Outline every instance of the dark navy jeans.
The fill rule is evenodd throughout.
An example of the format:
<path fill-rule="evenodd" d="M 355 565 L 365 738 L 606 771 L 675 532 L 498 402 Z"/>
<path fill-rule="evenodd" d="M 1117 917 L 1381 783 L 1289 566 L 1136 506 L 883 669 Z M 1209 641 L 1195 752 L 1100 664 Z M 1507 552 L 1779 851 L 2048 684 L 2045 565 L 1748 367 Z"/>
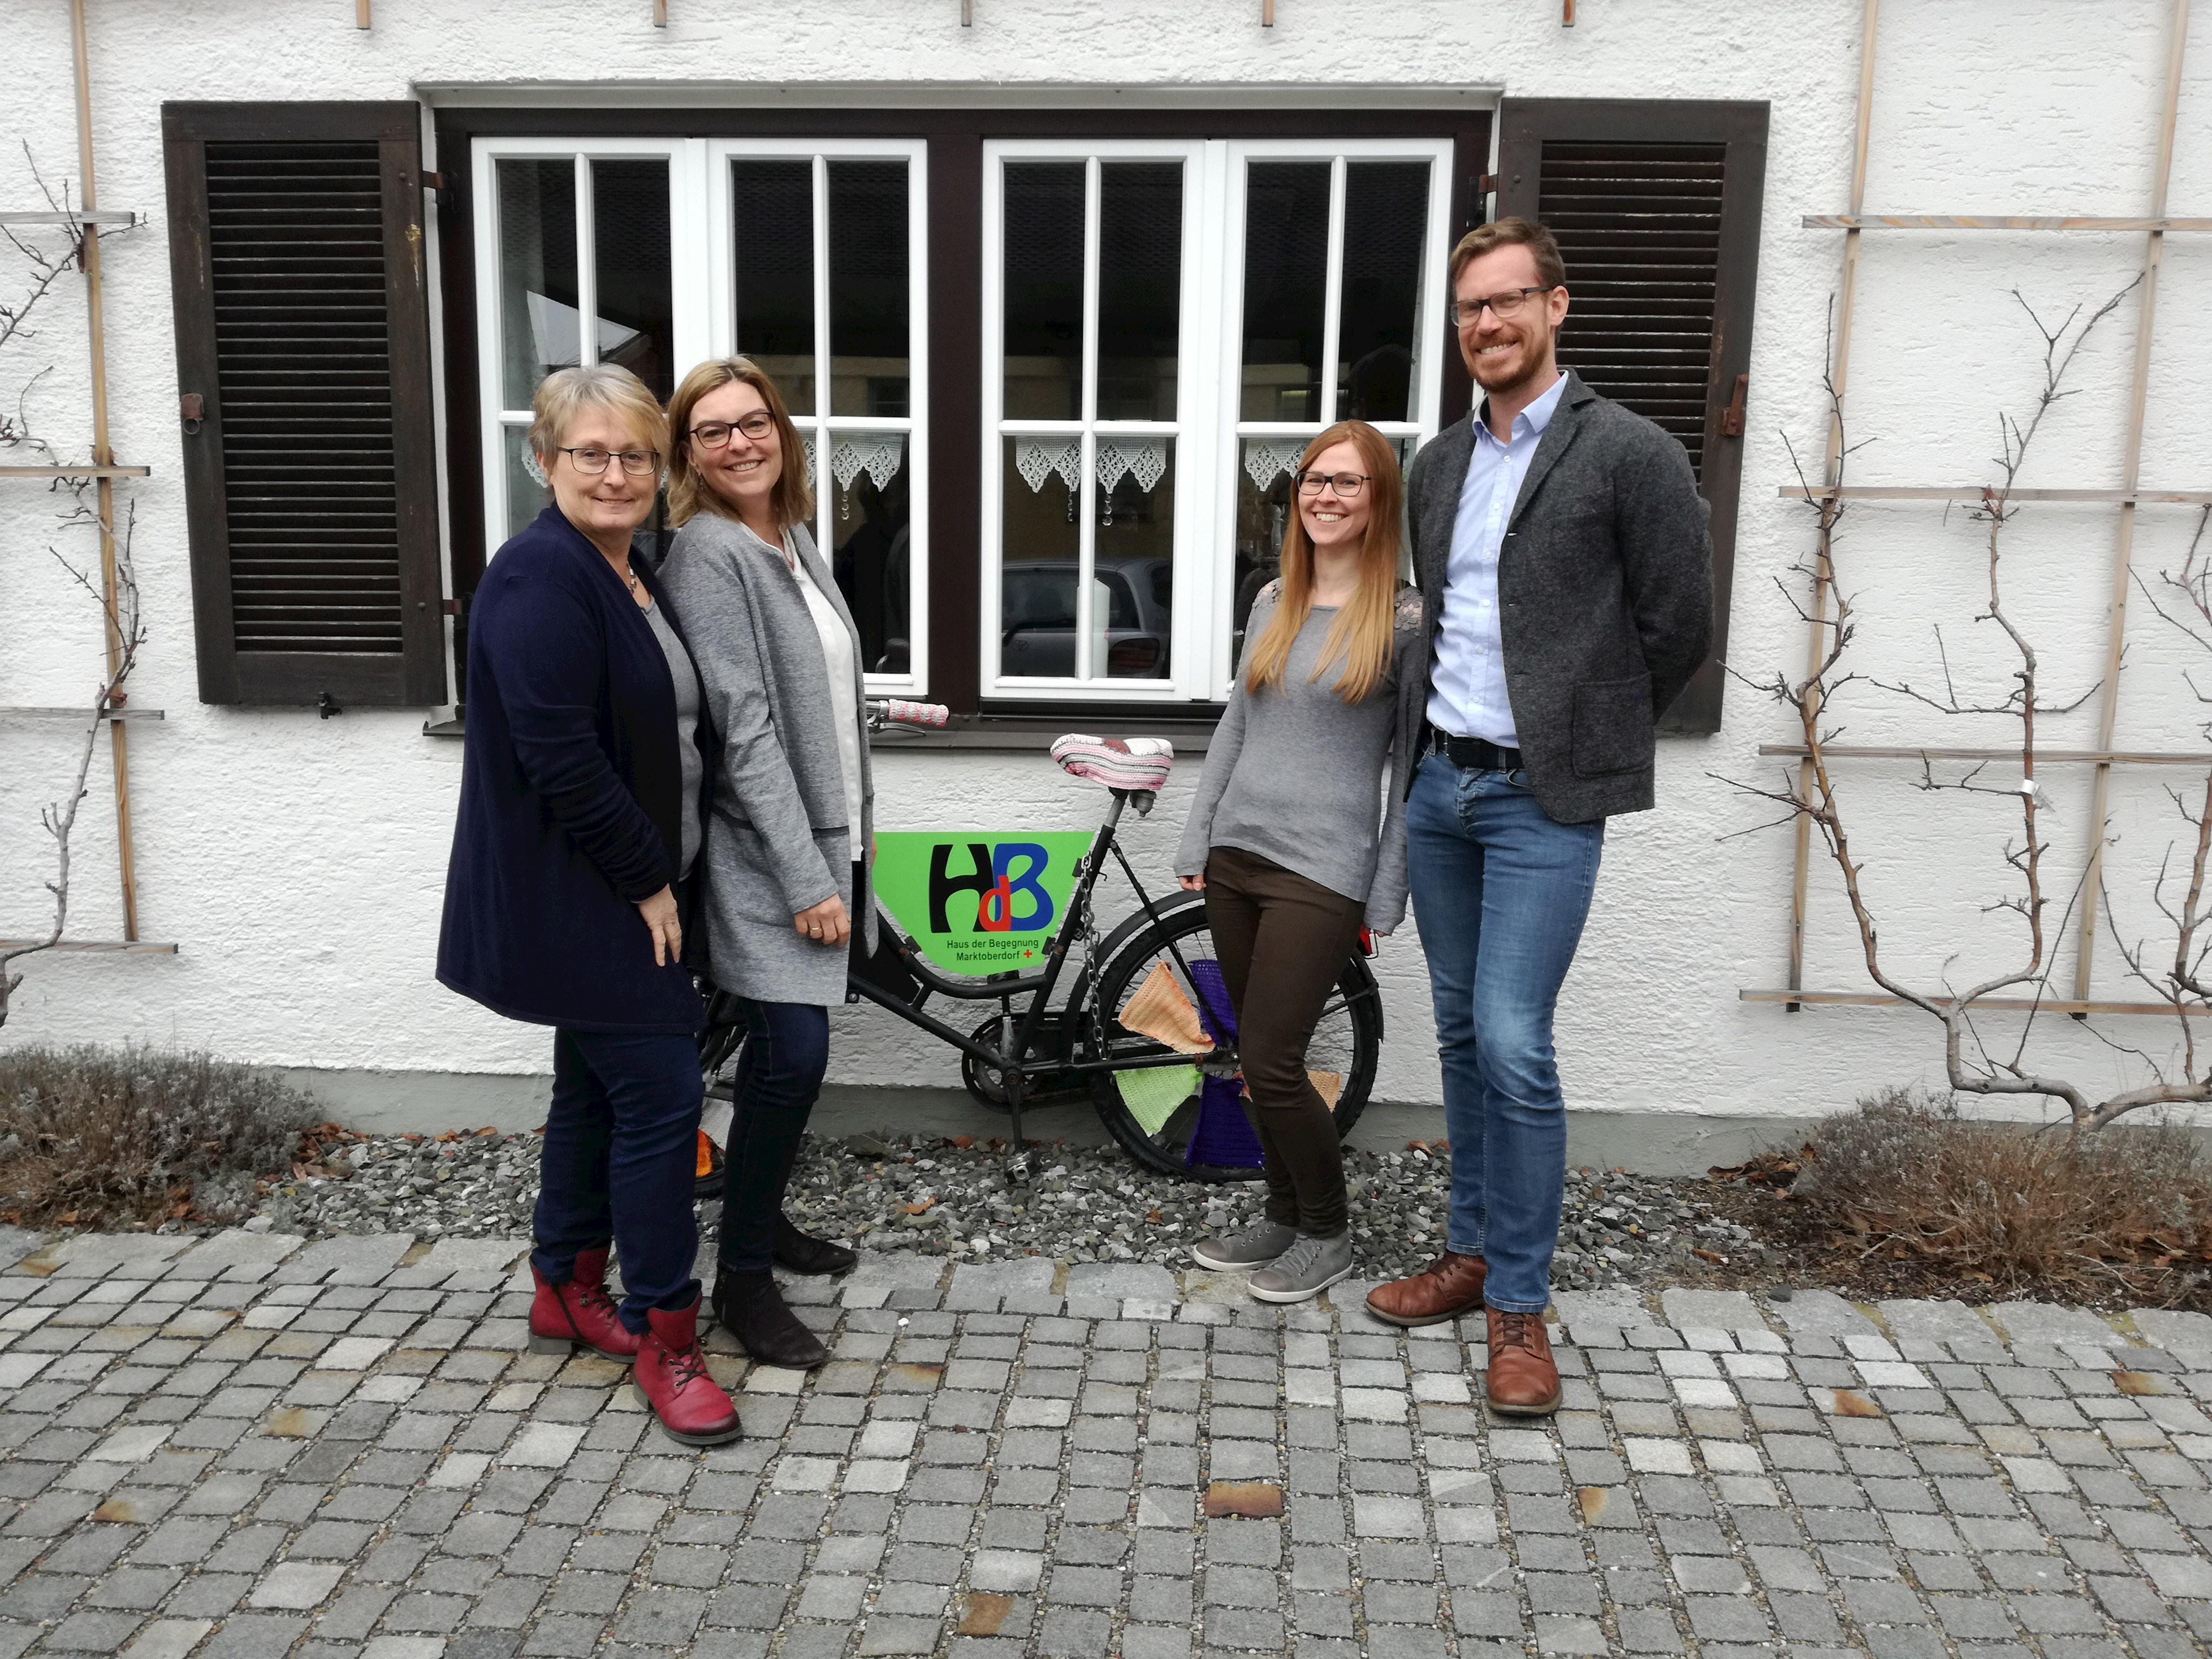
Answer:
<path fill-rule="evenodd" d="M 765 1273 L 772 1269 L 774 1228 L 800 1141 L 826 1071 L 829 1036 L 828 1009 L 818 1005 L 767 1002 L 740 997 L 734 1000 L 747 1031 L 734 1079 L 734 1109 L 726 1158 L 725 1193 L 718 1250 L 718 1272 Z"/>
<path fill-rule="evenodd" d="M 1486 1260 L 1486 1302 L 1502 1310 L 1540 1314 L 1549 1304 L 1549 1271 L 1560 1222 L 1565 1164 L 1566 1128 L 1553 1042 L 1553 1008 L 1587 917 L 1601 857 L 1604 822 L 1564 825 L 1547 816 L 1521 774 L 1462 769 L 1440 755 L 1422 758 L 1407 805 L 1408 877 L 1434 998 L 1452 1170 L 1447 1248 Z"/>
<path fill-rule="evenodd" d="M 620 1315 L 627 1328 L 642 1334 L 649 1310 L 680 1310 L 696 1300 L 700 1288 L 693 1273 L 698 1242 L 692 1200 L 702 1090 L 696 1041 L 690 1036 L 601 1033 L 557 1028 L 555 1041 L 555 1079 L 541 1158 L 541 1188 L 534 1213 L 532 1266 L 554 1283 L 569 1280 L 577 1253 L 614 1243 L 624 1290 Z"/>

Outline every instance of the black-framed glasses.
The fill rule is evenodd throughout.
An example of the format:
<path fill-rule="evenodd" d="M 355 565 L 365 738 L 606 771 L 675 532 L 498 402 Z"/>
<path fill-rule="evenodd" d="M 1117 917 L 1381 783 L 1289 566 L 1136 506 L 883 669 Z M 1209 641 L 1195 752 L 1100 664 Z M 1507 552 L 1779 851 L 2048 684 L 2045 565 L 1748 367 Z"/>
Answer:
<path fill-rule="evenodd" d="M 1486 307 L 1499 320 L 1510 320 L 1522 312 L 1529 296 L 1551 291 L 1559 285 L 1547 284 L 1503 289 L 1491 295 L 1465 301 L 1455 300 L 1451 307 L 1451 319 L 1456 327 L 1474 326 Z"/>
<path fill-rule="evenodd" d="M 755 442 L 767 438 L 774 429 L 773 417 L 765 410 L 750 411 L 735 422 L 708 422 L 699 423 L 690 428 L 688 436 L 696 447 L 706 449 L 718 449 L 727 445 L 733 429 Z"/>
<path fill-rule="evenodd" d="M 1331 474 L 1311 471 L 1297 472 L 1295 480 L 1299 494 L 1316 496 L 1326 485 L 1341 499 L 1352 499 L 1358 496 L 1370 476 L 1347 472 Z"/>
<path fill-rule="evenodd" d="M 614 452 L 596 447 L 561 447 L 556 453 L 568 455 L 577 471 L 587 476 L 598 476 L 604 473 L 611 459 L 617 459 L 623 473 L 632 476 L 648 476 L 659 471 L 660 461 L 659 452 L 652 450 L 629 450 Z"/>

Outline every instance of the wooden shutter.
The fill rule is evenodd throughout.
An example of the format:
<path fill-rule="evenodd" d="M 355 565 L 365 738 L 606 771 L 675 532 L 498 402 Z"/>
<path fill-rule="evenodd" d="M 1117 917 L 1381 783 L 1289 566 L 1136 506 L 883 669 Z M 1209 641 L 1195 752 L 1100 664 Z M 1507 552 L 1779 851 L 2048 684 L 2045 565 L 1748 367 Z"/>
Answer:
<path fill-rule="evenodd" d="M 165 104 L 163 119 L 200 698 L 221 703 L 436 704 L 447 698 L 420 160 L 420 110 L 411 102 Z"/>
<path fill-rule="evenodd" d="M 1598 392 L 1649 417 L 1685 444 L 1711 511 L 1716 602 L 1713 653 L 1664 720 L 1666 731 L 1711 733 L 1720 725 L 1751 340 L 1768 113 L 1765 102 L 1505 100 L 1502 111 L 1498 213 L 1539 219 L 1560 241 L 1572 304 L 1560 335 L 1559 358 Z"/>

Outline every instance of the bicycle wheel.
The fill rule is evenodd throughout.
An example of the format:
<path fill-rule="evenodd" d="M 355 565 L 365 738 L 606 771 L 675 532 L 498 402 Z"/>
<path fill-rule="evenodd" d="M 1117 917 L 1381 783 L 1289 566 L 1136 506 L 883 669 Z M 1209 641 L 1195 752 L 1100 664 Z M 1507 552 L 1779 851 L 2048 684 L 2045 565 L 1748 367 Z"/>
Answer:
<path fill-rule="evenodd" d="M 1255 1136 L 1221 1114 L 1236 1108 L 1234 1093 L 1218 1084 L 1200 1089 L 1162 1116 L 1157 1105 L 1145 1115 L 1158 1127 L 1148 1129 L 1109 1071 L 1090 1073 L 1093 1105 L 1117 1142 L 1144 1168 L 1207 1182 L 1252 1179 L 1260 1172 Z M 1202 905 L 1188 905 L 1142 928 L 1113 955 L 1098 975 L 1097 999 L 1108 1054 L 1159 1054 L 1164 1045 L 1120 1024 L 1120 1015 L 1159 967 L 1194 1008 L 1218 1006 L 1222 1000 L 1214 948 Z M 1350 956 L 1309 1046 L 1306 1064 L 1326 1096 L 1332 1079 L 1336 1091 L 1333 1113 L 1340 1139 L 1349 1133 L 1368 1102 L 1379 1055 L 1382 1021 L 1376 985 L 1363 957 Z M 1194 974 L 1205 982 L 1203 990 L 1192 986 Z"/>
<path fill-rule="evenodd" d="M 732 997 L 715 988 L 708 998 L 707 1018 L 696 1041 L 706 1101 L 695 1167 L 695 1196 L 698 1199 L 720 1199 L 723 1191 L 725 1152 L 735 1060 L 744 1040 L 744 1027 L 737 1017 Z"/>

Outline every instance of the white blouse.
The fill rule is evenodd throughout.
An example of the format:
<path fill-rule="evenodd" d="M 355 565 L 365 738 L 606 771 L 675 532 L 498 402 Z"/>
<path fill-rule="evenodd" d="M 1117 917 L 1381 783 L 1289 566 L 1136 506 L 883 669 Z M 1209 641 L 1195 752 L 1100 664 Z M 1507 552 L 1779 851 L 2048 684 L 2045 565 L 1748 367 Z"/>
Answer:
<path fill-rule="evenodd" d="M 781 540 L 785 561 L 796 577 L 821 641 L 836 721 L 840 762 L 848 813 L 848 823 L 856 860 L 865 854 L 859 843 L 864 824 L 864 809 L 857 665 L 851 635 L 839 613 L 819 587 L 810 567 L 799 557 L 788 529 Z"/>

